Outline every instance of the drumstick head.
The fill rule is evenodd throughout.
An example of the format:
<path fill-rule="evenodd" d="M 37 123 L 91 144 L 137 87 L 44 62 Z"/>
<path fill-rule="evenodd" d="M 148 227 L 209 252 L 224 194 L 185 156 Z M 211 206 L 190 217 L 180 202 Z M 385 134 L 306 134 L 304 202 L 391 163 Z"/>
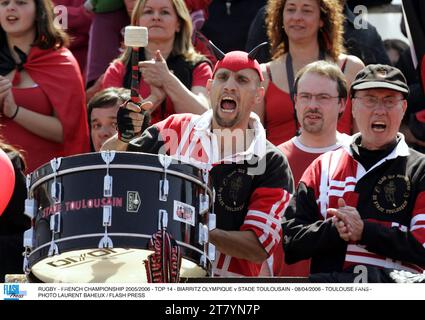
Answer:
<path fill-rule="evenodd" d="M 146 27 L 132 26 L 127 26 L 126 28 L 125 26 L 124 42 L 127 47 L 146 47 L 148 43 L 148 31 Z"/>

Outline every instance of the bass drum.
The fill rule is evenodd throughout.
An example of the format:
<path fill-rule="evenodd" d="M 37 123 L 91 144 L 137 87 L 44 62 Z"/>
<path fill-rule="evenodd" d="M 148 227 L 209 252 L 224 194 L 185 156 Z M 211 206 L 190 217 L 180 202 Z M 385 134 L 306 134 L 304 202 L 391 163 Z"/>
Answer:
<path fill-rule="evenodd" d="M 171 158 L 141 153 L 119 152 L 102 152 L 55 159 L 33 172 L 29 177 L 29 192 L 30 198 L 27 202 L 26 212 L 33 210 L 33 226 L 25 235 L 25 244 L 32 249 L 26 253 L 26 268 L 30 281 L 78 283 L 120 283 L 147 282 L 146 270 L 144 262 L 153 251 L 148 249 L 148 244 L 151 238 L 163 225 L 180 246 L 182 259 L 180 277 L 205 277 L 211 274 L 211 260 L 209 256 L 213 255 L 214 247 L 208 243 L 209 205 L 212 194 L 204 171 L 191 165 L 174 161 L 169 164 Z M 32 204 L 33 208 L 28 208 Z"/>

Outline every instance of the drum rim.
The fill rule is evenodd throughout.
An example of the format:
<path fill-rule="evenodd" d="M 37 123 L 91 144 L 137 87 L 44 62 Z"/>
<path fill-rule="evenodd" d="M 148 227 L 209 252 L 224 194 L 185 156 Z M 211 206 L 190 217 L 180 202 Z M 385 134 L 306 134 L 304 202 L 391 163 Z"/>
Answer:
<path fill-rule="evenodd" d="M 97 237 L 102 238 L 106 233 L 92 233 L 90 234 L 85 234 L 72 236 L 64 238 L 58 239 L 54 241 L 56 244 L 62 242 L 75 240 L 87 238 L 92 238 Z M 109 233 L 106 235 L 113 237 L 126 237 L 143 238 L 148 239 L 152 238 L 152 235 L 136 233 Z M 182 246 L 197 252 L 198 253 L 206 256 L 207 261 L 212 262 L 209 258 L 207 253 L 187 243 L 176 240 L 176 243 Z M 40 246 L 37 247 L 30 252 L 28 258 L 30 259 L 32 255 L 38 251 L 50 246 L 52 242 L 50 241 Z M 39 259 L 36 263 L 37 263 L 45 259 Z M 63 252 L 69 252 L 74 250 L 68 250 Z M 120 246 L 116 246 L 116 248 L 121 248 Z M 32 265 L 31 261 L 28 262 Z M 138 247 L 133 249 L 139 249 Z M 97 248 L 92 248 L 95 249 Z"/>
<path fill-rule="evenodd" d="M 42 177 L 36 181 L 31 185 L 29 190 L 32 195 L 35 188 L 49 180 L 53 179 L 55 177 L 63 176 L 71 173 L 78 172 L 94 170 L 108 169 L 123 169 L 138 170 L 142 170 L 161 173 L 165 172 L 163 168 L 156 167 L 143 165 L 125 164 L 99 164 L 95 165 L 92 165 L 75 167 L 67 169 L 57 171 L 49 174 Z M 167 175 L 171 175 L 188 180 L 207 190 L 211 198 L 212 196 L 212 192 L 208 184 L 204 183 L 197 179 L 189 175 L 173 170 L 167 169 L 166 171 Z"/>

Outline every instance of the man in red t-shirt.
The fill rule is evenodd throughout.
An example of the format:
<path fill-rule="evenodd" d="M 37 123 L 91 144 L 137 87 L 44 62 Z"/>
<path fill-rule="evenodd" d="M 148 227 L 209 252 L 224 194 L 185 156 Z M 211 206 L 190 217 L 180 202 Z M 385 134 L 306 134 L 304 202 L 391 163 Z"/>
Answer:
<path fill-rule="evenodd" d="M 347 94 L 346 80 L 342 72 L 336 65 L 323 61 L 316 61 L 304 67 L 297 75 L 295 81 L 295 107 L 301 130 L 300 135 L 293 138 L 278 146 L 288 159 L 294 178 L 295 185 L 297 185 L 307 167 L 318 157 L 325 152 L 338 149 L 350 136 L 342 134 L 337 131 L 337 120 L 344 111 Z M 282 276 L 309 276 L 310 260 L 304 260 L 291 265 L 280 265 L 274 264 L 275 273 Z"/>

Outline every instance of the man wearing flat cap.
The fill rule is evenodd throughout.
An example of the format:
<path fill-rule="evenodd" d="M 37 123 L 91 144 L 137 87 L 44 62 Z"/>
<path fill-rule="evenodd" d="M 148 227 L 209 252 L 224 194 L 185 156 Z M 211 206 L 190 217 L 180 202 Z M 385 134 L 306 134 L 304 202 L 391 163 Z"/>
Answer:
<path fill-rule="evenodd" d="M 407 106 L 406 98 L 409 93 L 405 78 L 398 68 L 385 65 L 369 65 L 359 72 L 351 86 L 352 111 L 360 132 L 352 137 L 351 143 L 335 151 L 326 153 L 314 161 L 305 172 L 301 179 L 296 192 L 285 215 L 283 227 L 285 238 L 284 246 L 286 262 L 293 263 L 303 259 L 312 258 L 310 280 L 320 282 L 346 282 L 357 281 L 360 272 L 365 271 L 364 281 L 385 282 L 394 280 L 393 275 L 398 272 L 407 273 L 414 275 L 422 273 L 425 268 L 425 156 L 409 148 L 405 142 L 404 137 L 398 130 Z"/>

